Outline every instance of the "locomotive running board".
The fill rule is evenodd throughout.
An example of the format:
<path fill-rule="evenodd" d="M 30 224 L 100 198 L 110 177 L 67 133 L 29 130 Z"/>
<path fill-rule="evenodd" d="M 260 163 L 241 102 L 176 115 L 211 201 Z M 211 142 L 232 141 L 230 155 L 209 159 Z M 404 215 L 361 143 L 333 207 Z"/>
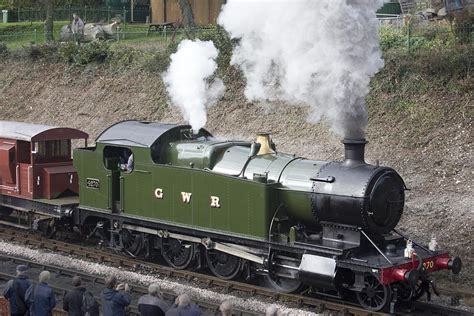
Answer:
<path fill-rule="evenodd" d="M 152 229 L 128 224 L 122 224 L 122 228 L 158 236 L 162 238 L 172 238 L 196 243 L 201 244 L 207 248 L 205 249 L 213 249 L 238 257 L 260 264 L 264 265 L 264 258 L 250 253 L 241 249 L 239 249 L 235 246 L 230 244 L 225 244 L 213 241 L 209 238 L 203 238 L 203 239 L 186 235 L 168 232 L 168 231 Z"/>

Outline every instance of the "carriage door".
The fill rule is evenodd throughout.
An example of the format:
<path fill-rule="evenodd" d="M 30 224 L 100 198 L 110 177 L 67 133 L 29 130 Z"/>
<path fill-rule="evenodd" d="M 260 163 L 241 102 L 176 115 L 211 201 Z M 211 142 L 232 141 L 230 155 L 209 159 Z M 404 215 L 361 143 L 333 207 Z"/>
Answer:
<path fill-rule="evenodd" d="M 114 213 L 122 212 L 124 208 L 123 201 L 123 177 L 120 175 L 124 172 L 127 172 L 127 163 L 129 158 L 132 153 L 131 150 L 125 147 L 111 146 L 106 146 L 104 149 L 104 161 L 105 167 L 110 171 L 107 175 L 108 179 L 108 208 Z"/>

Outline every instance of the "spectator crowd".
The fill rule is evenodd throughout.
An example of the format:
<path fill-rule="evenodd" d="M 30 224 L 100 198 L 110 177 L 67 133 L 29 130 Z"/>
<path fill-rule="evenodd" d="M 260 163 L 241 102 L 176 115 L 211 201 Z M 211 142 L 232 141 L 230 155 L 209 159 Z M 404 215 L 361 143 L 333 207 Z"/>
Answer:
<path fill-rule="evenodd" d="M 105 280 L 105 288 L 101 294 L 101 305 L 96 299 L 82 284 L 80 276 L 74 276 L 72 280 L 72 290 L 67 291 L 63 298 L 63 310 L 67 312 L 69 316 L 123 316 L 128 315 L 128 307 L 131 303 L 130 286 L 125 283 L 118 283 L 116 276 L 108 276 Z M 47 284 L 51 276 L 49 271 L 43 271 L 39 274 L 38 283 L 33 283 L 26 274 L 29 266 L 19 265 L 16 269 L 17 277 L 9 281 L 4 289 L 4 297 L 9 300 L 10 316 L 52 316 L 56 305 L 55 291 Z M 160 285 L 156 283 L 151 283 L 148 288 L 148 294 L 141 296 L 138 301 L 138 310 L 141 316 L 198 316 L 202 314 L 200 308 L 192 302 L 188 294 L 181 294 L 177 296 L 173 304 L 168 303 L 163 297 Z M 221 304 L 217 315 L 228 316 L 233 315 L 233 304 L 231 300 L 225 300 Z M 275 305 L 267 307 L 266 315 L 273 316 L 280 316 L 284 315 Z"/>

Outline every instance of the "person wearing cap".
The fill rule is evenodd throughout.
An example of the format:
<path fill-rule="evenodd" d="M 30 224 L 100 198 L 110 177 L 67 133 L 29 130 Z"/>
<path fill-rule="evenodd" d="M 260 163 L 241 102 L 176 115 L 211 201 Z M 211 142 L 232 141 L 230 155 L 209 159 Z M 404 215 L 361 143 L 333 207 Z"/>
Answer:
<path fill-rule="evenodd" d="M 16 273 L 17 275 L 15 279 L 8 281 L 3 294 L 4 297 L 9 300 L 10 308 L 10 312 L 12 316 L 20 316 L 27 315 L 28 311 L 28 307 L 26 303 L 25 296 L 26 291 L 30 287 L 31 283 L 27 275 L 25 274 L 29 267 L 25 265 L 19 265 L 16 269 Z"/>

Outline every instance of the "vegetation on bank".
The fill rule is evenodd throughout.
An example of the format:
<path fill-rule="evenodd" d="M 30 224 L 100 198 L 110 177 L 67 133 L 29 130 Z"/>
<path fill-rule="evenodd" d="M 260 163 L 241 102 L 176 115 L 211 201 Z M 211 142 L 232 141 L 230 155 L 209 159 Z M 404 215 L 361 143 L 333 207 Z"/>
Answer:
<path fill-rule="evenodd" d="M 462 94 L 474 92 L 474 82 L 471 72 L 474 61 L 474 50 L 472 44 L 460 44 L 454 33 L 427 28 L 415 37 L 407 38 L 404 30 L 391 27 L 383 27 L 380 32 L 381 44 L 384 54 L 385 68 L 377 74 L 371 85 L 372 92 L 369 96 L 369 103 L 376 104 L 380 101 L 372 96 L 391 95 L 390 99 L 384 101 L 384 105 L 396 110 L 405 111 L 411 109 L 407 96 L 432 92 L 433 87 Z M 170 55 L 176 51 L 179 41 L 184 36 L 180 36 L 174 41 L 149 38 L 147 42 L 155 45 L 139 46 L 136 42 L 114 41 L 99 41 L 76 46 L 73 42 L 61 43 L 53 42 L 41 44 L 33 44 L 14 49 L 9 48 L 5 43 L 0 42 L 0 58 L 7 58 L 37 62 L 64 63 L 71 69 L 79 71 L 85 67 L 89 70 L 97 66 L 115 72 L 131 70 L 152 73 L 160 73 L 166 70 L 170 61 Z M 215 27 L 202 30 L 196 34 L 197 39 L 213 41 L 219 51 L 218 64 L 218 75 L 226 81 L 241 81 L 240 72 L 229 65 L 234 43 L 222 28 Z M 407 40 L 411 41 L 410 50 L 406 46 Z"/>

